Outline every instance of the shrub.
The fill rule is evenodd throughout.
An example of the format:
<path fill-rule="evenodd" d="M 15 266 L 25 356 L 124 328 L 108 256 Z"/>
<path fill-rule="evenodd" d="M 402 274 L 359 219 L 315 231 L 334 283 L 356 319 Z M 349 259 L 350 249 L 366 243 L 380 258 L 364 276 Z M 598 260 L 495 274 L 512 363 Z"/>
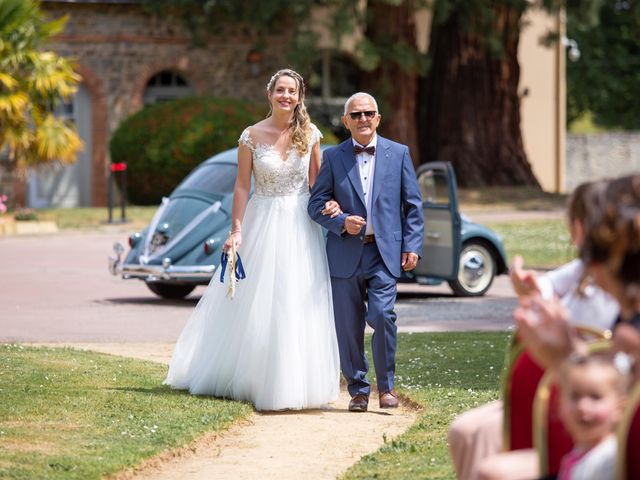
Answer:
<path fill-rule="evenodd" d="M 122 122 L 111 139 L 110 150 L 112 162 L 127 162 L 127 195 L 132 203 L 142 205 L 158 203 L 164 195 L 168 195 L 195 166 L 216 153 L 235 146 L 242 130 L 265 116 L 267 107 L 236 99 L 205 97 L 192 97 L 148 106 Z"/>
<path fill-rule="evenodd" d="M 236 99 L 209 97 L 191 97 L 148 106 L 122 122 L 111 139 L 110 150 L 112 162 L 127 162 L 127 194 L 130 202 L 139 205 L 158 204 L 163 196 L 168 195 L 193 168 L 216 153 L 237 146 L 238 139 L 243 129 L 265 117 L 267 112 L 266 102 L 258 104 Z M 324 136 L 323 143 L 338 143 L 335 135 L 318 124 Z"/>

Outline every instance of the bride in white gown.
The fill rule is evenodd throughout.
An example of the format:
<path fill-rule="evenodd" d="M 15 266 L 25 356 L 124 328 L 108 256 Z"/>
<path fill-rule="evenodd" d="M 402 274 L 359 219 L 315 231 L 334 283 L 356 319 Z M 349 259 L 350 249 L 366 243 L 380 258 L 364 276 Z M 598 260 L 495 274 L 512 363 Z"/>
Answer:
<path fill-rule="evenodd" d="M 237 283 L 234 299 L 226 298 L 227 285 L 220 283 L 217 271 L 177 341 L 165 383 L 177 389 L 187 389 L 193 394 L 211 395 L 252 402 L 258 410 L 302 409 L 320 407 L 334 401 L 339 391 L 339 357 L 335 331 L 329 273 L 322 230 L 307 214 L 309 185 L 315 181 L 320 164 L 319 131 L 310 121 L 304 105 L 304 85 L 301 76 L 290 70 L 281 70 L 274 75 L 266 87 L 272 113 L 264 120 L 244 130 L 239 140 L 237 177 L 232 210 L 232 229 L 224 247 L 229 249 L 233 241 L 242 257 L 247 278 Z M 331 201 L 325 210 L 327 214 L 336 214 L 340 207 Z M 254 177 L 254 195 L 249 199 L 252 172 Z"/>

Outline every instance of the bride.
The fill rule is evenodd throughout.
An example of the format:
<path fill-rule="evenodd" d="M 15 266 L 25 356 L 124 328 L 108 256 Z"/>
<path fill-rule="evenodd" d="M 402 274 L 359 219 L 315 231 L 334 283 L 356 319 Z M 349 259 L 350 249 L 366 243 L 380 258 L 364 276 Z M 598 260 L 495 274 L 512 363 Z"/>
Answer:
<path fill-rule="evenodd" d="M 177 389 L 188 389 L 192 394 L 217 396 L 252 402 L 258 410 L 302 409 L 320 407 L 334 401 L 339 392 L 339 363 L 328 267 L 321 228 L 307 214 L 309 189 L 316 179 L 320 164 L 320 132 L 310 121 L 304 103 L 304 85 L 302 77 L 291 69 L 277 71 L 266 87 L 271 110 L 267 118 L 244 130 L 239 140 L 237 177 L 234 191 L 231 230 L 222 250 L 228 251 L 233 243 L 242 257 L 247 279 L 238 282 L 234 299 L 226 298 L 227 288 L 214 275 L 207 289 L 178 339 L 165 383 Z M 329 201 L 323 213 L 333 215 L 339 214 L 339 205 Z M 254 195 L 249 199 L 252 173 L 254 178 Z"/>

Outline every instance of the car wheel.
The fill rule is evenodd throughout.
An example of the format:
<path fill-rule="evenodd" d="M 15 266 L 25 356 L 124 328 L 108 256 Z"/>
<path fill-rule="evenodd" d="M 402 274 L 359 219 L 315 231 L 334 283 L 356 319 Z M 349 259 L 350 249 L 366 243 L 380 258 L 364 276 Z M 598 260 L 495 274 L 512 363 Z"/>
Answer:
<path fill-rule="evenodd" d="M 483 296 L 492 284 L 496 270 L 496 263 L 490 251 L 484 243 L 472 240 L 464 243 L 460 256 L 459 263 L 459 267 L 457 279 L 447 282 L 457 296 Z"/>
<path fill-rule="evenodd" d="M 147 286 L 152 292 L 161 297 L 169 299 L 181 299 L 185 297 L 195 289 L 195 285 L 179 284 L 173 284 L 154 282 L 145 282 Z"/>

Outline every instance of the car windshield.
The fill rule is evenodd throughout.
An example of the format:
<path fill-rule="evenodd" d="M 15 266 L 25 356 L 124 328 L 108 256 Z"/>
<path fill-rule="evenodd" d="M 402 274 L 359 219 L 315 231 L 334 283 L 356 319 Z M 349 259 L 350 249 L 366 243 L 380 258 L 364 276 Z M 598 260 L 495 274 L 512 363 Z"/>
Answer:
<path fill-rule="evenodd" d="M 237 168 L 235 164 L 217 163 L 203 165 L 197 169 L 186 178 L 179 187 L 179 189 L 194 189 L 216 194 L 223 194 L 232 193 L 237 175 Z"/>

